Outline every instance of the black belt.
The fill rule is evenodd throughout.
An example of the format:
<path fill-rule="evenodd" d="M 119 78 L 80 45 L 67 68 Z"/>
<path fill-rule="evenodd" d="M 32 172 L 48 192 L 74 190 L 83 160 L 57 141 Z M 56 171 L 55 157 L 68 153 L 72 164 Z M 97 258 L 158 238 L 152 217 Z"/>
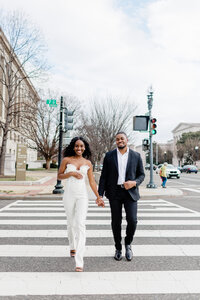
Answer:
<path fill-rule="evenodd" d="M 116 186 L 119 188 L 125 189 L 124 184 L 121 184 Z"/>

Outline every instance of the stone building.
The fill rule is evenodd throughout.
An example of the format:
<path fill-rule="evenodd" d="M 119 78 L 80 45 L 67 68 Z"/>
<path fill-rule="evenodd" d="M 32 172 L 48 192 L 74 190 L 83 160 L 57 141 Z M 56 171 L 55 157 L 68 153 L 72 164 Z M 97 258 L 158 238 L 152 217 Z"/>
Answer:
<path fill-rule="evenodd" d="M 176 144 L 177 142 L 181 137 L 183 133 L 194 132 L 200 131 L 200 123 L 182 123 L 184 122 L 180 123 L 172 130 L 173 138 L 173 164 L 176 165 L 180 165 L 180 162 L 177 156 L 177 151 Z"/>
<path fill-rule="evenodd" d="M 20 109 L 23 105 L 24 102 L 28 103 L 31 101 L 35 101 L 36 104 L 38 100 L 39 102 L 39 97 L 33 85 L 29 79 L 16 55 L 12 55 L 12 59 L 10 59 L 10 54 L 12 49 L 4 33 L 0 27 L 0 123 L 5 124 L 7 110 L 8 100 L 8 89 L 6 86 L 6 81 L 8 76 L 12 77 L 12 82 L 11 87 L 14 91 L 13 106 L 13 113 L 16 106 Z M 15 175 L 15 170 L 16 154 L 17 144 L 27 144 L 27 140 L 20 132 L 20 118 L 17 114 L 14 116 L 11 124 L 13 129 L 10 132 L 9 130 L 6 142 L 5 167 L 4 175 Z M 27 164 L 31 163 L 37 160 L 37 151 L 29 148 L 27 150 Z M 2 147 L 3 131 L 0 126 L 0 148 Z"/>

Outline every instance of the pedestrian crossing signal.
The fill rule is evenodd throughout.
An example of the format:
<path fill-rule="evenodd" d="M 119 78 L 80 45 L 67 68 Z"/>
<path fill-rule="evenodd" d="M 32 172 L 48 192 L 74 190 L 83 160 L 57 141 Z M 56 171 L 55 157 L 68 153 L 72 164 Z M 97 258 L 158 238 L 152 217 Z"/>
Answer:
<path fill-rule="evenodd" d="M 147 139 L 143 139 L 142 144 L 142 150 L 144 151 L 148 151 L 149 149 L 149 140 Z"/>

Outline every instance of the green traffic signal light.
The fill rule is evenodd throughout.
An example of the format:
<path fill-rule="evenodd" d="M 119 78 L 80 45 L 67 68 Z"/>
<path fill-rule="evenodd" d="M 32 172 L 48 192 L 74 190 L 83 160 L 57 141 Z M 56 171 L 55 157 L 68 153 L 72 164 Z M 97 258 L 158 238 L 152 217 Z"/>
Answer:
<path fill-rule="evenodd" d="M 155 134 L 158 132 L 154 129 L 153 128 L 151 132 L 153 136 Z"/>

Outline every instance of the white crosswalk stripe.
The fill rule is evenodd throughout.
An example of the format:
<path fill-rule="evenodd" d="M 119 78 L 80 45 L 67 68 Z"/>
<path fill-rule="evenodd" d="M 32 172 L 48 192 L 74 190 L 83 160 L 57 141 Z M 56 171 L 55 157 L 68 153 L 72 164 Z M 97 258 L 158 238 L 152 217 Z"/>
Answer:
<path fill-rule="evenodd" d="M 33 213 L 25 212 L 15 213 L 17 212 L 13 212 L 9 213 L 3 213 L 2 216 L 5 217 L 44 217 L 44 213 L 42 212 L 37 212 Z M 173 217 L 182 218 L 180 217 L 192 218 L 196 218 L 200 217 L 200 214 L 196 213 L 197 214 L 187 213 L 171 213 L 172 218 Z M 167 217 L 170 215 L 167 213 L 140 213 L 139 211 L 138 216 L 139 217 Z M 64 217 L 66 216 L 64 212 L 60 212 L 56 213 L 52 212 L 47 212 L 49 213 L 45 213 L 45 217 Z M 110 217 L 110 212 L 107 212 L 103 211 L 100 216 L 99 213 L 94 213 L 92 212 L 88 215 L 91 217 L 100 217 L 98 216 L 105 217 Z M 123 213 L 123 216 L 125 216 L 125 213 Z"/>
<path fill-rule="evenodd" d="M 67 236 L 67 231 L 65 230 L 2 230 L 4 229 L 0 230 L 0 237 L 35 237 L 40 238 L 38 237 L 47 238 L 66 238 Z M 200 231 L 196 230 L 137 230 L 135 236 L 136 237 L 200 237 Z M 88 230 L 87 233 L 87 237 L 89 238 L 112 237 L 112 233 L 111 230 L 107 230 L 105 229 L 103 230 Z M 123 237 L 125 234 L 125 230 L 122 230 Z"/>
<path fill-rule="evenodd" d="M 186 188 L 182 188 L 183 190 L 192 191 L 190 192 L 200 193 L 200 190 L 198 189 Z"/>
<path fill-rule="evenodd" d="M 97 207 L 94 200 L 89 200 L 89 205 L 87 223 L 87 238 L 85 256 L 85 271 L 81 273 L 74 273 L 73 259 L 69 257 L 69 248 L 67 240 L 67 222 L 61 200 L 18 200 L 0 210 L 0 258 L 1 262 L 0 269 L 0 296 L 50 296 L 95 295 L 97 300 L 99 295 L 132 295 L 130 299 L 135 295 L 146 294 L 164 295 L 171 294 L 176 294 L 178 299 L 180 294 L 200 294 L 200 287 L 199 283 L 200 273 L 199 268 L 190 266 L 195 260 L 199 262 L 200 252 L 200 213 L 161 199 L 156 200 L 140 200 L 138 207 L 138 228 L 135 235 L 133 248 L 134 258 L 130 263 L 123 259 L 120 263 L 113 260 L 114 249 L 112 233 L 110 226 L 110 212 L 108 200 L 105 209 Z M 180 267 L 179 258 L 188 264 Z M 65 271 L 58 269 L 59 262 L 65 267 Z M 160 259 L 164 264 L 158 268 Z M 125 226 L 122 231 L 123 238 L 125 235 Z M 96 263 L 89 264 L 94 258 Z M 123 225 L 127 224 L 124 217 Z M 166 263 L 172 261 L 171 265 Z M 122 271 L 119 266 L 123 266 Z"/>

